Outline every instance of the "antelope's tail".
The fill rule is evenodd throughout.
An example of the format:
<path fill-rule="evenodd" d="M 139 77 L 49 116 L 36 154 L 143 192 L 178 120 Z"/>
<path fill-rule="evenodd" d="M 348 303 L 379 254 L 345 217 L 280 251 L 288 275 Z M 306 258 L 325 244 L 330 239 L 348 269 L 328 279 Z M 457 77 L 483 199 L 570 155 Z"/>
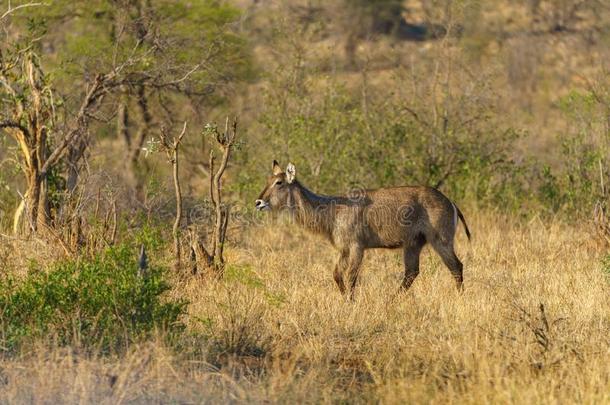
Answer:
<path fill-rule="evenodd" d="M 459 218 L 462 222 L 463 223 L 466 235 L 469 241 L 471 240 L 471 234 L 468 227 L 463 215 L 459 208 L 458 208 L 456 204 L 453 204 Z"/>

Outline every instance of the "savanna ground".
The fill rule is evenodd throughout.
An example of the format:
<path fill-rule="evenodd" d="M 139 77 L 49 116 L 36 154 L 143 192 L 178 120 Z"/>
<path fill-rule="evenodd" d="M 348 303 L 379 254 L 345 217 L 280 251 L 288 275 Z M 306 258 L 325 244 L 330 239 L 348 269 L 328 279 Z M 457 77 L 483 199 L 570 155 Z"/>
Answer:
<path fill-rule="evenodd" d="M 54 0 L 47 2 L 0 2 L 0 403 L 543 403 L 610 403 L 610 9 L 604 0 L 519 1 L 385 0 L 175 2 L 167 0 Z M 459 295 L 449 272 L 434 252 L 425 247 L 418 277 L 409 292 L 397 292 L 403 275 L 402 251 L 366 251 L 354 302 L 341 296 L 331 274 L 337 256 L 330 244 L 289 222 L 253 211 L 274 159 L 297 164 L 299 180 L 319 193 L 336 194 L 383 186 L 419 184 L 437 187 L 461 207 L 474 238 L 468 243 L 460 223 L 456 237 L 457 253 L 464 263 L 465 291 Z M 238 130 L 224 174 L 217 184 L 222 201 L 214 205 L 212 176 L 226 150 L 222 128 L 226 116 L 238 116 Z M 217 207 L 228 222 L 224 255 L 217 256 L 212 248 L 217 232 Z M 205 266 L 190 253 L 195 239 L 216 256 Z M 185 137 L 174 156 L 171 147 L 181 133 Z M 181 185 L 181 201 L 174 199 L 176 178 Z"/>
<path fill-rule="evenodd" d="M 451 276 L 434 253 L 424 250 L 421 274 L 408 294 L 397 294 L 403 268 L 398 252 L 369 251 L 363 264 L 362 275 L 355 303 L 341 297 L 330 275 L 334 256 L 327 244 L 293 226 L 263 224 L 249 230 L 242 243 L 226 253 L 233 266 L 222 283 L 198 279 L 177 283 L 169 294 L 189 300 L 187 329 L 207 337 L 183 342 L 181 351 L 168 347 L 161 337 L 131 346 L 121 357 L 82 354 L 76 349 L 41 346 L 0 362 L 3 387 L 0 400 L 7 403 L 160 402 L 328 402 L 539 403 L 602 403 L 610 401 L 609 294 L 608 267 L 602 268 L 600 252 L 580 229 L 551 222 L 516 223 L 508 217 L 490 212 L 468 216 L 474 236 L 471 244 L 460 234 L 457 247 L 465 263 L 465 292 L 457 294 Z"/>

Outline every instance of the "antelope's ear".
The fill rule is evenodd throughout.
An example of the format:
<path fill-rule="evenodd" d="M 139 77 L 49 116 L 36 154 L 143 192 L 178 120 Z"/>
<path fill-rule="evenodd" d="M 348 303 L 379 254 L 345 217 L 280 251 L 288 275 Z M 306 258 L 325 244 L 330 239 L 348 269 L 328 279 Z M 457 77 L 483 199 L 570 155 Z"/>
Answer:
<path fill-rule="evenodd" d="M 275 175 L 282 173 L 282 170 L 279 164 L 275 159 L 273 162 L 272 168 L 272 172 L 274 176 Z"/>
<path fill-rule="evenodd" d="M 286 171 L 286 178 L 289 184 L 294 182 L 293 181 L 295 180 L 296 176 L 296 167 L 291 163 L 290 162 L 287 166 Z"/>

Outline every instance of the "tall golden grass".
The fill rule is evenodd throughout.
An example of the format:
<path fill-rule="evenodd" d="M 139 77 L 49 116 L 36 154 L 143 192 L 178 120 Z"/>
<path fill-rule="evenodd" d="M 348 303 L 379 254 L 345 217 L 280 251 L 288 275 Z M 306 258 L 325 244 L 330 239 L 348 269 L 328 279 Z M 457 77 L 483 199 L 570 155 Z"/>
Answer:
<path fill-rule="evenodd" d="M 177 284 L 173 294 L 190 300 L 187 328 L 197 336 L 181 344 L 182 349 L 169 350 L 160 339 L 133 347 L 120 358 L 83 355 L 74 349 L 51 349 L 45 344 L 18 357 L 0 359 L 0 403 L 102 402 L 106 403 L 153 402 L 257 402 L 508 403 L 610 403 L 610 275 L 601 266 L 604 250 L 594 245 L 585 229 L 536 220 L 524 224 L 493 213 L 467 216 L 474 236 L 470 245 L 459 231 L 458 253 L 465 263 L 465 292 L 457 294 L 451 276 L 435 254 L 426 248 L 422 256 L 421 274 L 407 294 L 396 294 L 402 274 L 400 251 L 367 251 L 355 303 L 341 297 L 332 278 L 334 253 L 328 244 L 291 225 L 270 222 L 248 229 L 228 252 L 229 267 L 225 280 L 216 283 L 196 278 Z"/>

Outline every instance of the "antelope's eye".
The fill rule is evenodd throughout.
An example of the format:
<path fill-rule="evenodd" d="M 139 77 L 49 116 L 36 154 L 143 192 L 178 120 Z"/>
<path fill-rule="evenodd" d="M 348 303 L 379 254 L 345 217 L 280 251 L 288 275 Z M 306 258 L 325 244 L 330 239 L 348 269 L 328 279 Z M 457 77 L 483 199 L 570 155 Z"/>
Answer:
<path fill-rule="evenodd" d="M 277 180 L 279 181 L 276 181 L 275 185 L 280 186 L 278 185 L 282 185 L 282 181 L 281 180 Z"/>

